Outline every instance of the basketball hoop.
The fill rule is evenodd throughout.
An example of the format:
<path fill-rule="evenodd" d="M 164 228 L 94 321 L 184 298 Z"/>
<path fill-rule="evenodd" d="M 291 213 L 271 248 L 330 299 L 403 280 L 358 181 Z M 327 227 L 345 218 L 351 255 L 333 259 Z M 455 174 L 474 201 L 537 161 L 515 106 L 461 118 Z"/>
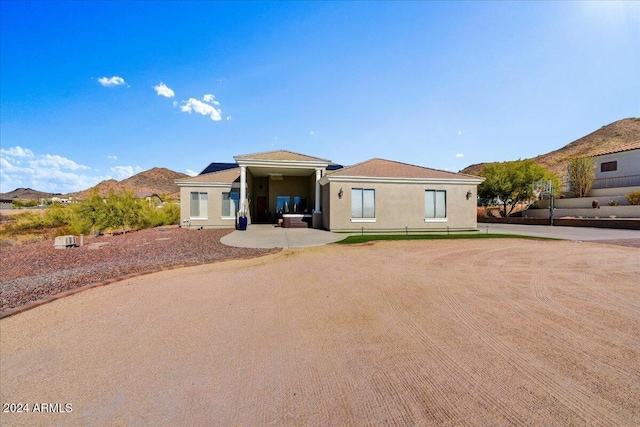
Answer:
<path fill-rule="evenodd" d="M 532 183 L 533 194 L 535 195 L 536 199 L 539 199 L 541 195 L 546 195 L 544 194 L 550 195 L 552 192 L 552 182 L 549 180 L 540 180 Z"/>

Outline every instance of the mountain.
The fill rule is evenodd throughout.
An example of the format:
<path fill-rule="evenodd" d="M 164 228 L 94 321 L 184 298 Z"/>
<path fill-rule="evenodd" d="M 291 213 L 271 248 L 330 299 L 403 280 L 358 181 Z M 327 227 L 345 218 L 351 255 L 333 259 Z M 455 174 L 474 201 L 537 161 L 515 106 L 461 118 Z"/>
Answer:
<path fill-rule="evenodd" d="M 37 200 L 45 198 L 46 199 L 56 196 L 60 196 L 60 193 L 50 193 L 34 190 L 30 188 L 18 188 L 10 192 L 4 193 L 0 193 L 0 198 L 4 199 L 23 200 Z"/>
<path fill-rule="evenodd" d="M 106 196 L 112 191 L 116 193 L 124 191 L 131 191 L 138 197 L 144 197 L 152 194 L 163 195 L 178 201 L 180 191 L 178 186 L 173 182 L 177 179 L 187 177 L 188 175 L 170 170 L 166 168 L 153 167 L 152 169 L 139 173 L 121 181 L 117 181 L 113 179 L 103 181 L 95 186 L 83 191 L 70 195 L 81 200 L 86 198 L 96 189 L 101 196 Z"/>
<path fill-rule="evenodd" d="M 545 167 L 550 171 L 560 176 L 565 176 L 567 172 L 567 167 L 571 158 L 583 156 L 595 156 L 606 153 L 640 148 L 640 118 L 627 118 L 612 123 L 576 140 L 557 150 L 532 158 L 535 162 Z M 482 169 L 485 163 L 481 163 L 468 166 L 460 172 L 465 174 L 478 175 Z"/>

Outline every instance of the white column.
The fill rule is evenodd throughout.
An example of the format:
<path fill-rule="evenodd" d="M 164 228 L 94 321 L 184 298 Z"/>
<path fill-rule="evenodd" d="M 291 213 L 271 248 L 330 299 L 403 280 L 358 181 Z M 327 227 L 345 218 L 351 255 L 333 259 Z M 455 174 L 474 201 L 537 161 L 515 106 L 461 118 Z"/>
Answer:
<path fill-rule="evenodd" d="M 322 170 L 320 169 L 316 169 L 315 196 L 315 212 L 317 213 L 321 213 L 321 196 L 320 192 L 321 192 L 320 182 L 319 182 L 322 176 Z"/>
<path fill-rule="evenodd" d="M 240 170 L 240 208 L 239 210 L 241 215 L 245 215 L 246 213 L 245 209 L 246 191 L 246 167 L 241 165 Z"/>

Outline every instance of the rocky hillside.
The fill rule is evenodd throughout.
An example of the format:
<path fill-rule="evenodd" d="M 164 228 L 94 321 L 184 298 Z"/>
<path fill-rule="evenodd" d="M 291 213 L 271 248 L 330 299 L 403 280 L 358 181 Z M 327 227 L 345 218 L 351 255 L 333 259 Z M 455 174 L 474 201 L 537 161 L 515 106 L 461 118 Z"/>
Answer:
<path fill-rule="evenodd" d="M 35 190 L 28 188 L 18 188 L 10 192 L 4 193 L 0 193 L 0 199 L 23 200 L 31 200 L 48 199 L 55 196 L 60 196 L 60 193 L 48 193 Z"/>
<path fill-rule="evenodd" d="M 598 130 L 578 139 L 555 151 L 535 157 L 534 160 L 552 172 L 560 176 L 565 176 L 570 158 L 582 156 L 594 156 L 609 152 L 640 148 L 640 118 L 627 118 L 602 127 Z M 470 165 L 460 172 L 468 174 L 478 175 L 485 163 Z"/>
<path fill-rule="evenodd" d="M 117 181 L 113 179 L 103 181 L 91 188 L 71 195 L 81 200 L 88 197 L 94 190 L 98 191 L 100 195 L 105 196 L 112 191 L 116 193 L 123 191 L 131 191 L 138 197 L 144 197 L 152 194 L 163 195 L 175 200 L 179 200 L 179 188 L 174 181 L 181 178 L 187 177 L 188 175 L 170 170 L 166 168 L 155 167 L 151 169 L 137 174 L 121 181 Z"/>

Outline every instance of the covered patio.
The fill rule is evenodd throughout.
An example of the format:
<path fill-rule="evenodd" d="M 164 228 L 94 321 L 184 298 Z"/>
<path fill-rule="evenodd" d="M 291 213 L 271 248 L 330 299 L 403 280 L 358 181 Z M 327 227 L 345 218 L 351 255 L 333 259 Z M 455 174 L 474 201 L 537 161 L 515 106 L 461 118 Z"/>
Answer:
<path fill-rule="evenodd" d="M 240 201 L 239 212 L 250 217 L 252 224 L 276 224 L 289 228 L 306 228 L 321 223 L 321 194 L 319 181 L 330 162 L 329 160 L 306 156 L 284 151 L 235 156 L 234 158 L 240 169 Z"/>

